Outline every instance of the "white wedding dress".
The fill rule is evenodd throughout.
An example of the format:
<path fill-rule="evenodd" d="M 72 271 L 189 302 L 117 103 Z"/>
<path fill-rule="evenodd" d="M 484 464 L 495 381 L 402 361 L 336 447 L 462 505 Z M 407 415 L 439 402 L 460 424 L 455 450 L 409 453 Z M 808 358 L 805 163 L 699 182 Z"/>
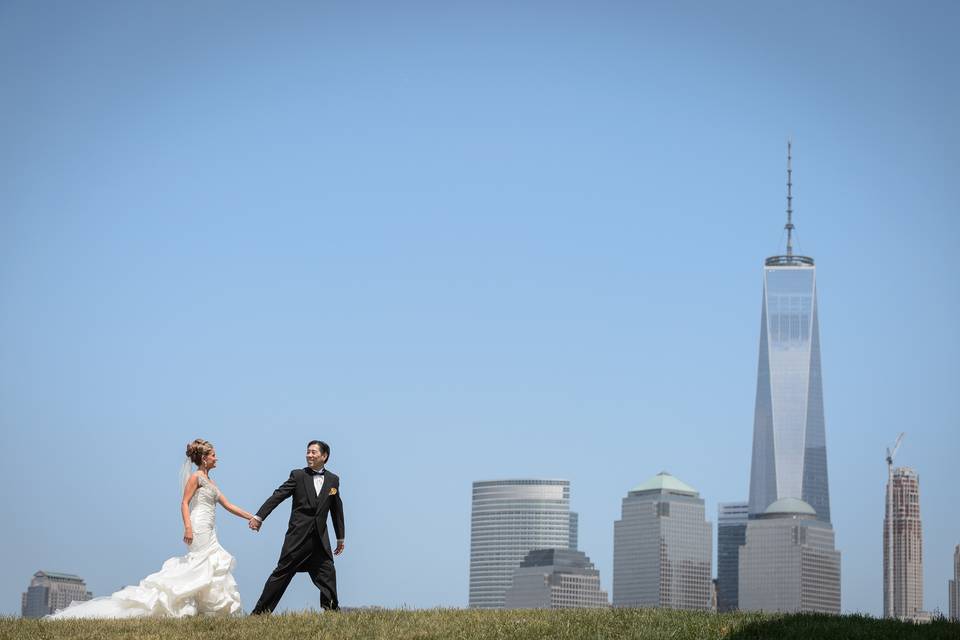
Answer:
<path fill-rule="evenodd" d="M 89 618 L 178 617 L 194 615 L 229 615 L 241 612 L 241 601 L 236 582 L 231 573 L 235 565 L 235 559 L 220 546 L 215 527 L 215 513 L 220 491 L 211 481 L 200 473 L 198 488 L 190 503 L 190 518 L 194 536 L 187 555 L 166 560 L 159 571 L 146 577 L 136 586 L 128 586 L 110 595 L 83 602 L 75 602 L 51 615 L 46 619 Z"/>

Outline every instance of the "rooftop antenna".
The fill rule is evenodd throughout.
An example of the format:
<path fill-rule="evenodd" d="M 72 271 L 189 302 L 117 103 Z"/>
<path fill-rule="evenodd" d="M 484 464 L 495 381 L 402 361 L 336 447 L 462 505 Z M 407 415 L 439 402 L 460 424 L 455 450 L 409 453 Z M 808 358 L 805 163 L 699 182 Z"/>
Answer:
<path fill-rule="evenodd" d="M 793 210 L 792 205 L 792 139 L 788 137 L 787 142 L 787 178 L 786 182 L 787 190 L 787 221 L 784 227 L 787 237 L 787 242 L 785 255 L 770 256 L 765 261 L 765 265 L 769 267 L 810 267 L 814 266 L 814 260 L 807 256 L 794 255 L 793 248 L 793 232 L 795 228 L 792 219 Z"/>
<path fill-rule="evenodd" d="M 792 171 L 791 160 L 792 162 L 791 151 L 792 141 L 788 137 L 787 146 L 787 224 L 784 226 L 787 231 L 787 249 L 786 256 L 793 256 L 792 237 L 792 232 L 794 228 L 792 221 Z"/>

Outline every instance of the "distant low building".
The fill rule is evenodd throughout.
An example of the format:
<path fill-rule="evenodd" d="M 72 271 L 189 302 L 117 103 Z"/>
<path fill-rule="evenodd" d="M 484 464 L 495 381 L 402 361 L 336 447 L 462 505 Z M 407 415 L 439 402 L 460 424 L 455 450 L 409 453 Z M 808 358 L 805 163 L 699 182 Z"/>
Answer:
<path fill-rule="evenodd" d="M 514 572 L 513 581 L 505 596 L 505 608 L 511 609 L 530 608 L 596 608 L 609 606 L 608 595 L 600 588 L 599 572 L 590 560 L 582 551 L 561 549 L 532 550 Z"/>
<path fill-rule="evenodd" d="M 817 519 L 814 509 L 804 501 L 794 498 L 782 498 L 769 506 L 764 513 L 748 521 L 745 545 L 739 549 L 739 609 L 743 611 L 840 613 L 840 553 L 834 549 L 834 534 L 830 523 Z"/>
<path fill-rule="evenodd" d="M 750 503 L 744 502 L 737 503 L 722 503 L 718 506 L 717 539 L 717 550 L 716 609 L 721 612 L 738 610 L 739 559 L 739 549 L 744 544 Z"/>
<path fill-rule="evenodd" d="M 953 572 L 954 578 L 949 581 L 949 616 L 951 620 L 960 621 L 960 545 L 956 545 L 953 557 Z"/>
<path fill-rule="evenodd" d="M 88 601 L 94 596 L 88 591 L 84 580 L 76 575 L 45 571 L 38 571 L 34 575 L 26 592 L 22 594 L 22 608 L 21 615 L 25 618 L 39 618 L 53 613 L 68 606 L 72 601 Z"/>

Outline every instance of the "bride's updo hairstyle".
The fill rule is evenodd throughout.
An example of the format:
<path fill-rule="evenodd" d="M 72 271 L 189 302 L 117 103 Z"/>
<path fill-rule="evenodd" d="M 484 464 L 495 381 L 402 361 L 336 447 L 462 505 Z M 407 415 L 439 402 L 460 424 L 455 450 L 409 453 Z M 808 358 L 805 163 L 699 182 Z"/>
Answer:
<path fill-rule="evenodd" d="M 213 446 L 209 441 L 198 438 L 187 445 L 186 452 L 186 456 L 190 459 L 192 463 L 198 467 L 202 467 L 202 458 L 213 451 Z"/>

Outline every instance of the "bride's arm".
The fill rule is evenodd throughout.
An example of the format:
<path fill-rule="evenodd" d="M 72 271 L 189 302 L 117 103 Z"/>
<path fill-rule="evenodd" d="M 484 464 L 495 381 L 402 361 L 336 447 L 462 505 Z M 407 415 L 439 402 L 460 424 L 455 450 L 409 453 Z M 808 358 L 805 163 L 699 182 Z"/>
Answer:
<path fill-rule="evenodd" d="M 198 487 L 198 483 L 197 474 L 195 473 L 190 476 L 184 488 L 184 495 L 181 504 L 181 512 L 184 524 L 184 535 L 183 539 L 188 545 L 192 543 L 193 537 L 192 527 L 190 517 L 189 503 Z"/>
<path fill-rule="evenodd" d="M 221 492 L 219 495 L 219 501 L 222 506 L 231 513 L 240 517 L 248 521 L 253 518 L 253 515 L 229 502 L 225 496 Z"/>

